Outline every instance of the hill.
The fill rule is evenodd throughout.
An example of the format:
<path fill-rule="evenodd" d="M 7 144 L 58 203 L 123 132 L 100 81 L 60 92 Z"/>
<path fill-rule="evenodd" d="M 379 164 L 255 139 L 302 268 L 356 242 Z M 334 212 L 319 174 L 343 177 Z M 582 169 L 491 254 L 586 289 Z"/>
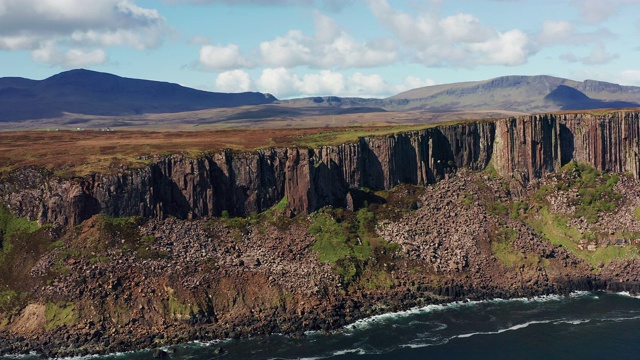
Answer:
<path fill-rule="evenodd" d="M 188 88 L 171 83 L 125 78 L 110 74 L 84 70 L 70 70 L 40 81 L 14 77 L 0 78 L 0 130 L 56 128 L 66 129 L 79 127 L 89 129 L 105 128 L 168 129 L 240 129 L 248 127 L 259 127 L 264 129 L 370 125 L 396 125 L 509 116 L 558 111 L 640 107 L 640 88 L 592 80 L 578 81 L 549 76 L 506 76 L 488 80 L 437 85 L 414 89 L 386 98 L 363 98 L 328 96 L 279 100 L 271 95 L 256 92 L 236 93 L 215 93 Z"/>
<path fill-rule="evenodd" d="M 530 113 L 565 110 L 580 110 L 584 109 L 640 107 L 640 87 L 624 86 L 612 83 L 590 80 L 581 82 L 550 76 L 505 76 L 483 81 L 467 82 L 430 86 L 410 90 L 385 99 L 387 103 L 383 108 L 398 110 L 422 110 L 443 112 L 469 110 L 500 110 Z"/>
<path fill-rule="evenodd" d="M 61 73 L 40 81 L 14 77 L 0 78 L 0 122 L 4 122 L 61 117 L 66 113 L 103 116 L 123 116 L 144 114 L 170 113 L 273 103 L 277 99 L 271 95 L 253 92 L 232 94 L 208 92 L 185 87 L 172 83 L 126 78 L 106 73 L 79 69 Z"/>

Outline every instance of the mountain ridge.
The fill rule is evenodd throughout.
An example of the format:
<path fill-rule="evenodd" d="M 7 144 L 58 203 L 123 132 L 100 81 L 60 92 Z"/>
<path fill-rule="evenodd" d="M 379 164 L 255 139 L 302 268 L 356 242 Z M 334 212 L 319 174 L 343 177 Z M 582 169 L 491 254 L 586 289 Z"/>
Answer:
<path fill-rule="evenodd" d="M 142 122 L 147 129 L 157 126 L 153 114 L 171 114 L 167 124 L 207 125 L 213 122 L 232 127 L 269 123 L 277 124 L 295 119 L 298 126 L 304 126 L 311 116 L 346 116 L 340 123 L 353 123 L 353 118 L 346 118 L 350 114 L 393 112 L 415 112 L 418 120 L 422 114 L 451 114 L 457 112 L 478 112 L 499 113 L 505 116 L 510 113 L 529 114 L 568 110 L 582 110 L 604 108 L 640 108 L 640 88 L 593 80 L 577 81 L 546 75 L 527 76 L 511 75 L 485 80 L 427 86 L 406 91 L 387 98 L 368 98 L 329 96 L 321 96 L 280 100 L 271 95 L 257 92 L 233 93 L 217 93 L 198 90 L 167 82 L 126 78 L 111 74 L 81 69 L 62 72 L 40 81 L 17 77 L 0 78 L 0 122 L 11 128 L 83 124 L 82 127 L 127 126 Z M 232 109 L 225 113 L 193 114 L 200 110 Z M 559 91 L 570 91 L 571 95 L 557 96 Z M 96 122 L 94 116 L 111 117 Z M 136 117 L 135 121 L 128 121 L 125 117 Z"/>
<path fill-rule="evenodd" d="M 273 103 L 277 99 L 271 95 L 254 92 L 239 93 L 235 94 L 210 92 L 189 88 L 173 83 L 126 78 L 111 74 L 81 69 L 76 69 L 57 74 L 43 80 L 33 80 L 21 78 L 0 78 L 0 121 L 10 121 L 59 117 L 66 113 L 73 113 L 87 115 L 117 116 L 150 113 L 172 113 L 224 107 L 232 107 Z"/>

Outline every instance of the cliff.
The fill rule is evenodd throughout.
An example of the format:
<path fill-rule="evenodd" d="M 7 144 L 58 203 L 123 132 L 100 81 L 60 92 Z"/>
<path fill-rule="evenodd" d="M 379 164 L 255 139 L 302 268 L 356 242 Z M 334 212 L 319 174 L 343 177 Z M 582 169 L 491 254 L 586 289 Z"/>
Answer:
<path fill-rule="evenodd" d="M 235 216 L 243 216 L 268 209 L 286 197 L 290 214 L 309 213 L 327 205 L 344 206 L 363 188 L 375 190 L 389 189 L 401 183 L 424 185 L 442 180 L 460 167 L 479 171 L 491 164 L 500 175 L 515 177 L 523 183 L 559 170 L 566 163 L 573 160 L 589 164 L 600 170 L 631 173 L 637 178 L 640 173 L 640 113 L 633 111 L 620 111 L 601 115 L 579 114 L 546 114 L 445 126 L 382 137 L 364 137 L 353 143 L 314 149 L 294 148 L 280 148 L 240 153 L 228 150 L 196 158 L 174 155 L 155 158 L 147 168 L 122 170 L 119 174 L 98 174 L 72 179 L 57 178 L 39 169 L 22 169 L 14 172 L 0 186 L 3 200 L 16 214 L 42 223 L 77 224 L 100 212 L 119 217 L 136 215 L 146 217 L 191 219 L 209 216 L 220 216 L 224 210 Z"/>
<path fill-rule="evenodd" d="M 638 292 L 640 281 L 640 222 L 636 215 L 640 205 L 638 162 L 638 112 L 618 112 L 603 115 L 553 114 L 445 126 L 390 136 L 361 138 L 357 142 L 314 149 L 286 148 L 244 152 L 223 151 L 195 158 L 175 155 L 153 158 L 146 167 L 64 180 L 36 167 L 14 170 L 0 185 L 3 200 L 17 214 L 46 223 L 78 226 L 34 226 L 0 208 L 0 290 L 0 355 L 37 352 L 46 358 L 120 352 L 187 342 L 275 334 L 301 335 L 305 331 L 327 331 L 375 314 L 452 301 L 512 298 L 601 290 Z M 325 205 L 344 206 L 359 211 L 325 208 L 311 215 L 289 218 L 293 214 L 311 212 Z M 603 173 L 583 164 L 562 165 L 572 160 L 628 175 Z M 207 218 L 224 214 L 240 215 L 263 212 L 247 218 Z M 520 189 L 512 179 L 525 182 L 542 178 Z M 372 194 L 365 189 L 393 189 Z M 432 184 L 424 187 L 398 184 Z M 472 171 L 489 167 L 496 171 Z"/>

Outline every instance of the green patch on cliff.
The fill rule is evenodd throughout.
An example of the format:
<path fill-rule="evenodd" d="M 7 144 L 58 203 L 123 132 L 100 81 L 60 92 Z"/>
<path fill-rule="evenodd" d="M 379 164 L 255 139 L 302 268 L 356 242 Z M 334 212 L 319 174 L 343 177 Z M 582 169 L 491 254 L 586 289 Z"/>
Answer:
<path fill-rule="evenodd" d="M 634 217 L 636 221 L 640 221 L 640 206 L 639 206 L 634 209 Z"/>
<path fill-rule="evenodd" d="M 631 258 L 640 256 L 640 249 L 636 246 L 631 245 L 623 246 L 608 245 L 604 246 L 597 246 L 597 236 L 592 233 L 581 233 L 574 227 L 568 225 L 569 218 L 562 215 L 552 214 L 545 206 L 538 211 L 535 217 L 531 217 L 527 222 L 531 225 L 533 229 L 553 244 L 557 246 L 561 246 L 573 254 L 595 267 L 602 263 L 606 265 L 613 260 Z M 594 244 L 591 251 L 586 247 L 590 244 Z"/>
<path fill-rule="evenodd" d="M 375 263 L 379 254 L 394 253 L 397 249 L 397 245 L 389 243 L 375 234 L 375 226 L 376 218 L 374 213 L 364 208 L 355 213 L 342 209 L 324 208 L 311 215 L 310 233 L 314 235 L 316 239 L 312 249 L 317 252 L 320 262 L 331 264 L 333 268 L 343 279 L 346 284 L 351 284 L 363 275 L 363 272 L 367 266 Z M 376 279 L 371 279 L 372 283 L 380 283 Z M 375 274 L 375 278 L 380 278 L 380 274 Z"/>
<path fill-rule="evenodd" d="M 4 290 L 0 292 L 0 312 L 5 311 L 9 311 L 14 310 L 22 306 L 22 305 L 28 297 L 29 294 L 25 292 L 17 292 L 13 290 Z"/>
<path fill-rule="evenodd" d="M 599 214 L 606 212 L 612 212 L 617 210 L 618 202 L 623 196 L 615 191 L 615 186 L 619 180 L 618 174 L 604 173 L 591 166 L 573 161 L 564 166 L 561 173 L 556 178 L 556 182 L 555 186 L 548 185 L 540 187 L 534 195 L 534 199 L 539 203 L 545 203 L 548 196 L 554 196 L 554 193 L 559 191 L 568 192 L 572 195 L 569 200 L 570 205 L 575 206 L 576 210 L 574 214 L 576 218 L 582 217 L 590 223 L 596 223 L 599 218 Z"/>
<path fill-rule="evenodd" d="M 29 221 L 25 219 L 14 216 L 4 205 L 0 204 L 0 247 L 2 250 L 2 255 L 10 251 L 11 247 L 11 239 L 15 236 L 21 234 L 27 234 L 35 232 L 40 228 L 36 221 Z"/>
<path fill-rule="evenodd" d="M 515 220 L 520 219 L 523 215 L 527 213 L 529 209 L 529 205 L 523 201 L 505 202 L 497 200 L 498 201 L 491 201 L 486 204 L 487 211 L 491 214 L 495 216 L 502 217 L 509 217 Z"/>
<path fill-rule="evenodd" d="M 63 325 L 72 325 L 76 323 L 78 319 L 78 315 L 75 308 L 74 304 L 70 302 L 66 303 L 47 303 L 45 311 L 45 323 L 44 327 L 46 331 L 59 327 Z"/>
<path fill-rule="evenodd" d="M 84 239 L 83 244 L 88 247 L 89 253 L 85 254 L 89 258 L 91 262 L 104 262 L 107 260 L 104 256 L 100 256 L 107 248 L 118 248 L 124 251 L 133 251 L 138 259 L 151 260 L 157 260 L 169 257 L 167 252 L 156 249 L 154 245 L 157 239 L 153 236 L 142 236 L 139 229 L 144 223 L 145 219 L 137 216 L 125 217 L 111 217 L 102 213 L 97 220 L 97 232 L 89 232 L 89 235 Z"/>
<path fill-rule="evenodd" d="M 41 284 L 44 280 L 30 275 L 30 271 L 43 254 L 47 252 L 51 243 L 51 238 L 46 227 L 42 228 L 35 222 L 14 216 L 6 207 L 0 205 L 0 274 L 0 291 L 7 291 L 7 295 L 12 291 L 22 294 Z"/>
<path fill-rule="evenodd" d="M 491 233 L 492 245 L 492 251 L 495 257 L 504 265 L 510 267 L 522 263 L 523 255 L 515 250 L 513 246 L 513 242 L 517 237 L 518 235 L 516 231 L 510 228 L 502 227 Z"/>
<path fill-rule="evenodd" d="M 169 296 L 167 304 L 168 308 L 168 314 L 171 318 L 179 320 L 189 320 L 193 315 L 199 313 L 200 309 L 198 305 L 185 303 L 179 300 L 176 294 L 174 289 L 168 289 Z"/>

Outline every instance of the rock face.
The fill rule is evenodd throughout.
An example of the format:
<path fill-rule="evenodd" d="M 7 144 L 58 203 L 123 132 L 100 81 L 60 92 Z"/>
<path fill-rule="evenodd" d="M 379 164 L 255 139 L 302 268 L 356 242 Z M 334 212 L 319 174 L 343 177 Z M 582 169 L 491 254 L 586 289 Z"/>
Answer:
<path fill-rule="evenodd" d="M 588 114 L 537 115 L 501 120 L 497 121 L 493 158 L 492 162 L 500 175 L 515 175 L 526 181 L 557 171 L 565 164 L 573 160 L 591 165 L 599 170 L 618 172 L 630 172 L 635 178 L 639 177 L 640 125 L 639 113 L 622 111 L 601 116 Z"/>
<path fill-rule="evenodd" d="M 423 185 L 438 182 L 459 168 L 483 169 L 491 163 L 500 175 L 515 177 L 524 183 L 555 171 L 571 160 L 587 163 L 601 170 L 632 173 L 637 178 L 640 173 L 640 112 L 621 111 L 604 115 L 578 114 L 547 114 L 438 127 L 388 136 L 360 138 L 357 142 L 315 149 L 293 148 L 279 148 L 240 153 L 224 151 L 197 158 L 174 155 L 155 158 L 147 168 L 124 170 L 117 174 L 97 174 L 75 179 L 60 179 L 37 169 L 19 169 L 0 185 L 3 200 L 16 214 L 42 223 L 77 224 L 100 212 L 113 216 L 174 217 L 188 219 L 220 215 L 226 210 L 230 215 L 243 216 L 268 209 L 285 197 L 291 214 L 311 212 L 327 205 L 346 206 L 351 194 L 365 188 L 376 190 L 389 189 L 400 183 Z"/>

